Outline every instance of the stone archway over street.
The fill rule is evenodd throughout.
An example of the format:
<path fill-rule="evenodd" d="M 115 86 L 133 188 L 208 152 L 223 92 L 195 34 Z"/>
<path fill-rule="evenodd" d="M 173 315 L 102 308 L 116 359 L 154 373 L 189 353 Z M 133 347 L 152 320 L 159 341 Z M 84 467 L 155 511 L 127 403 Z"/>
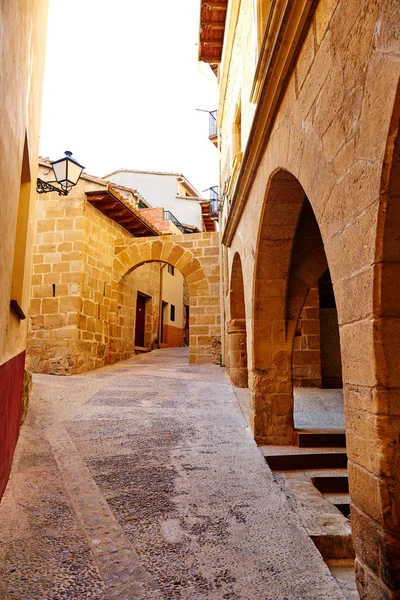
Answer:
<path fill-rule="evenodd" d="M 122 279 L 135 269 L 145 263 L 159 261 L 167 263 L 173 266 L 183 274 L 188 285 L 190 300 L 189 359 L 190 363 L 203 363 L 218 362 L 220 354 L 220 281 L 219 250 L 219 236 L 218 232 L 167 236 L 153 238 L 135 238 L 115 247 L 114 272 L 114 283 L 117 288 Z"/>

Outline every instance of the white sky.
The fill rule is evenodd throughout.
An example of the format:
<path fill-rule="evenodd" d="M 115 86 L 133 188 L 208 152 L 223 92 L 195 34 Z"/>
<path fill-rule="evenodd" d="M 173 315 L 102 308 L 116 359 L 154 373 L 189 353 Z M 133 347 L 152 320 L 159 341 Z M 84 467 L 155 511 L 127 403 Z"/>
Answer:
<path fill-rule="evenodd" d="M 198 66 L 197 49 L 200 0 L 50 0 L 40 154 L 56 160 L 68 149 L 91 175 L 102 176 L 118 168 L 182 172 L 200 192 L 217 183 L 217 150 L 208 139 L 208 114 L 194 110 L 198 108 L 213 110 L 217 105 L 216 79 L 207 65 Z"/>

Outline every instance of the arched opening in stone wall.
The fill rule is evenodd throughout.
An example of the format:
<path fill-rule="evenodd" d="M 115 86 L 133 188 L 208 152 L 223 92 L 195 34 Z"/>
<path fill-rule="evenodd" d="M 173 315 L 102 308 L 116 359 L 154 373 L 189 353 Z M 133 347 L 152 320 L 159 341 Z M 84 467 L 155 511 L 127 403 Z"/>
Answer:
<path fill-rule="evenodd" d="M 118 285 L 118 301 L 117 330 L 121 333 L 116 347 L 118 354 L 117 361 L 139 353 L 159 348 L 192 346 L 196 348 L 198 342 L 203 343 L 209 332 L 209 326 L 217 321 L 217 315 L 191 315 L 191 311 L 195 308 L 196 300 L 191 297 L 191 287 L 180 270 L 167 262 L 154 260 L 145 262 L 132 268 L 123 276 Z"/>
<path fill-rule="evenodd" d="M 327 261 L 319 228 L 311 206 L 302 187 L 296 178 L 287 171 L 279 170 L 270 178 L 259 233 L 255 273 L 253 370 L 249 375 L 251 392 L 251 416 L 256 440 L 262 444 L 292 444 L 295 439 L 295 427 L 311 427 L 314 423 L 317 427 L 323 424 L 315 417 L 317 405 L 324 402 L 320 394 L 310 401 L 311 393 L 301 393 L 302 388 L 307 386 L 320 387 L 322 383 L 320 337 L 320 307 L 319 290 L 329 278 Z M 300 403 L 296 412 L 296 424 L 294 414 L 293 382 L 298 386 Z M 340 401 L 341 419 L 343 427 L 343 402 L 341 393 L 336 391 L 335 405 Z M 336 320 L 335 329 L 339 330 Z"/>
<path fill-rule="evenodd" d="M 181 347 L 185 345 L 185 328 L 186 324 L 185 293 L 188 287 L 184 277 L 179 271 L 167 263 L 155 261 L 146 263 L 134 269 L 121 279 L 118 291 L 117 329 L 120 333 L 116 349 L 119 358 L 127 358 L 134 353 L 138 353 L 162 347 Z"/>
<path fill-rule="evenodd" d="M 228 354 L 229 374 L 232 384 L 237 387 L 244 388 L 248 387 L 247 352 L 247 346 L 246 323 L 245 304 L 242 265 L 239 254 L 235 253 L 232 264 L 230 290 L 230 319 L 228 323 Z"/>
<path fill-rule="evenodd" d="M 305 197 L 299 217 L 293 244 L 288 283 L 288 316 L 296 322 L 292 356 L 292 378 L 294 389 L 294 430 L 320 431 L 333 430 L 344 431 L 344 413 L 339 328 L 335 296 L 319 227 L 309 201 Z"/>
<path fill-rule="evenodd" d="M 218 234 L 195 234 L 190 236 L 174 236 L 174 241 L 170 241 L 171 237 L 149 239 L 143 238 L 139 241 L 116 248 L 114 264 L 114 276 L 115 286 L 118 294 L 123 293 L 123 288 L 131 275 L 143 265 L 158 264 L 160 270 L 166 269 L 180 273 L 187 285 L 184 289 L 183 304 L 182 334 L 179 338 L 179 344 L 189 345 L 189 363 L 220 363 L 221 348 L 220 323 L 220 294 Z M 158 344 L 169 343 L 165 338 L 167 321 L 171 322 L 177 315 L 176 306 L 171 302 L 163 307 L 162 298 L 158 309 L 159 313 Z M 123 326 L 116 323 L 117 328 Z"/>

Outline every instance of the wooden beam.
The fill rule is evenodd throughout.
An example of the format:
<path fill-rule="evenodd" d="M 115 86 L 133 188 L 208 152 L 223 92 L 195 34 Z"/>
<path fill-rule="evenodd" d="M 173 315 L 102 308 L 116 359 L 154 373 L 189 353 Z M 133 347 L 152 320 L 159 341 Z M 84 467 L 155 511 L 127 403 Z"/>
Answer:
<path fill-rule="evenodd" d="M 223 45 L 223 41 L 215 41 L 201 40 L 202 45 L 206 46 L 204 47 L 215 48 L 221 48 Z"/>
<path fill-rule="evenodd" d="M 98 193 L 89 193 L 89 192 L 85 195 L 87 195 L 91 202 L 99 202 L 103 203 L 106 202 L 110 202 L 110 197 L 108 194 Z M 111 200 L 114 201 L 116 200 Z"/>
<path fill-rule="evenodd" d="M 221 60 L 221 57 L 218 55 L 212 54 L 208 54 L 204 52 L 201 52 L 200 57 L 200 58 L 202 61 L 211 63 L 216 64 L 220 64 Z"/>
<path fill-rule="evenodd" d="M 214 21 L 202 21 L 200 26 L 209 29 L 219 30 L 223 30 L 225 29 L 225 25 L 224 22 Z"/>
<path fill-rule="evenodd" d="M 137 219 L 133 216 L 135 215 L 130 215 L 120 218 L 119 221 L 120 223 L 124 223 L 128 222 L 137 223 Z"/>
<path fill-rule="evenodd" d="M 123 216 L 125 213 L 126 215 L 126 208 L 125 210 L 122 206 L 121 208 L 115 208 L 111 210 L 106 210 L 104 214 L 106 214 L 106 216 L 112 217 L 120 215 Z"/>
<path fill-rule="evenodd" d="M 112 208 L 116 206 L 116 203 L 114 202 L 110 202 L 106 203 L 98 200 L 90 200 L 90 201 L 95 207 L 96 208 L 103 211 L 103 210 L 107 210 Z"/>
<path fill-rule="evenodd" d="M 127 229 L 130 231 L 137 231 L 141 230 L 144 231 L 148 231 L 148 229 L 146 227 L 142 226 L 126 226 L 126 230 Z"/>
<path fill-rule="evenodd" d="M 204 7 L 208 8 L 212 10 L 227 10 L 227 0 L 203 0 L 202 7 Z"/>

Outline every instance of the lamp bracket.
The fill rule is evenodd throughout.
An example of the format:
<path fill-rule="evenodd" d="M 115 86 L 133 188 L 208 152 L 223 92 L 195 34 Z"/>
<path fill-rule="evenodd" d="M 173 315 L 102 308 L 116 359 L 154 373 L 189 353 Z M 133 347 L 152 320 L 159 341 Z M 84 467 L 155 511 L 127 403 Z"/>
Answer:
<path fill-rule="evenodd" d="M 36 190 L 38 194 L 41 194 L 51 192 L 56 192 L 61 196 L 66 196 L 68 195 L 68 191 L 59 188 L 54 186 L 49 182 L 44 181 L 42 180 L 43 179 L 37 178 L 37 186 Z"/>

